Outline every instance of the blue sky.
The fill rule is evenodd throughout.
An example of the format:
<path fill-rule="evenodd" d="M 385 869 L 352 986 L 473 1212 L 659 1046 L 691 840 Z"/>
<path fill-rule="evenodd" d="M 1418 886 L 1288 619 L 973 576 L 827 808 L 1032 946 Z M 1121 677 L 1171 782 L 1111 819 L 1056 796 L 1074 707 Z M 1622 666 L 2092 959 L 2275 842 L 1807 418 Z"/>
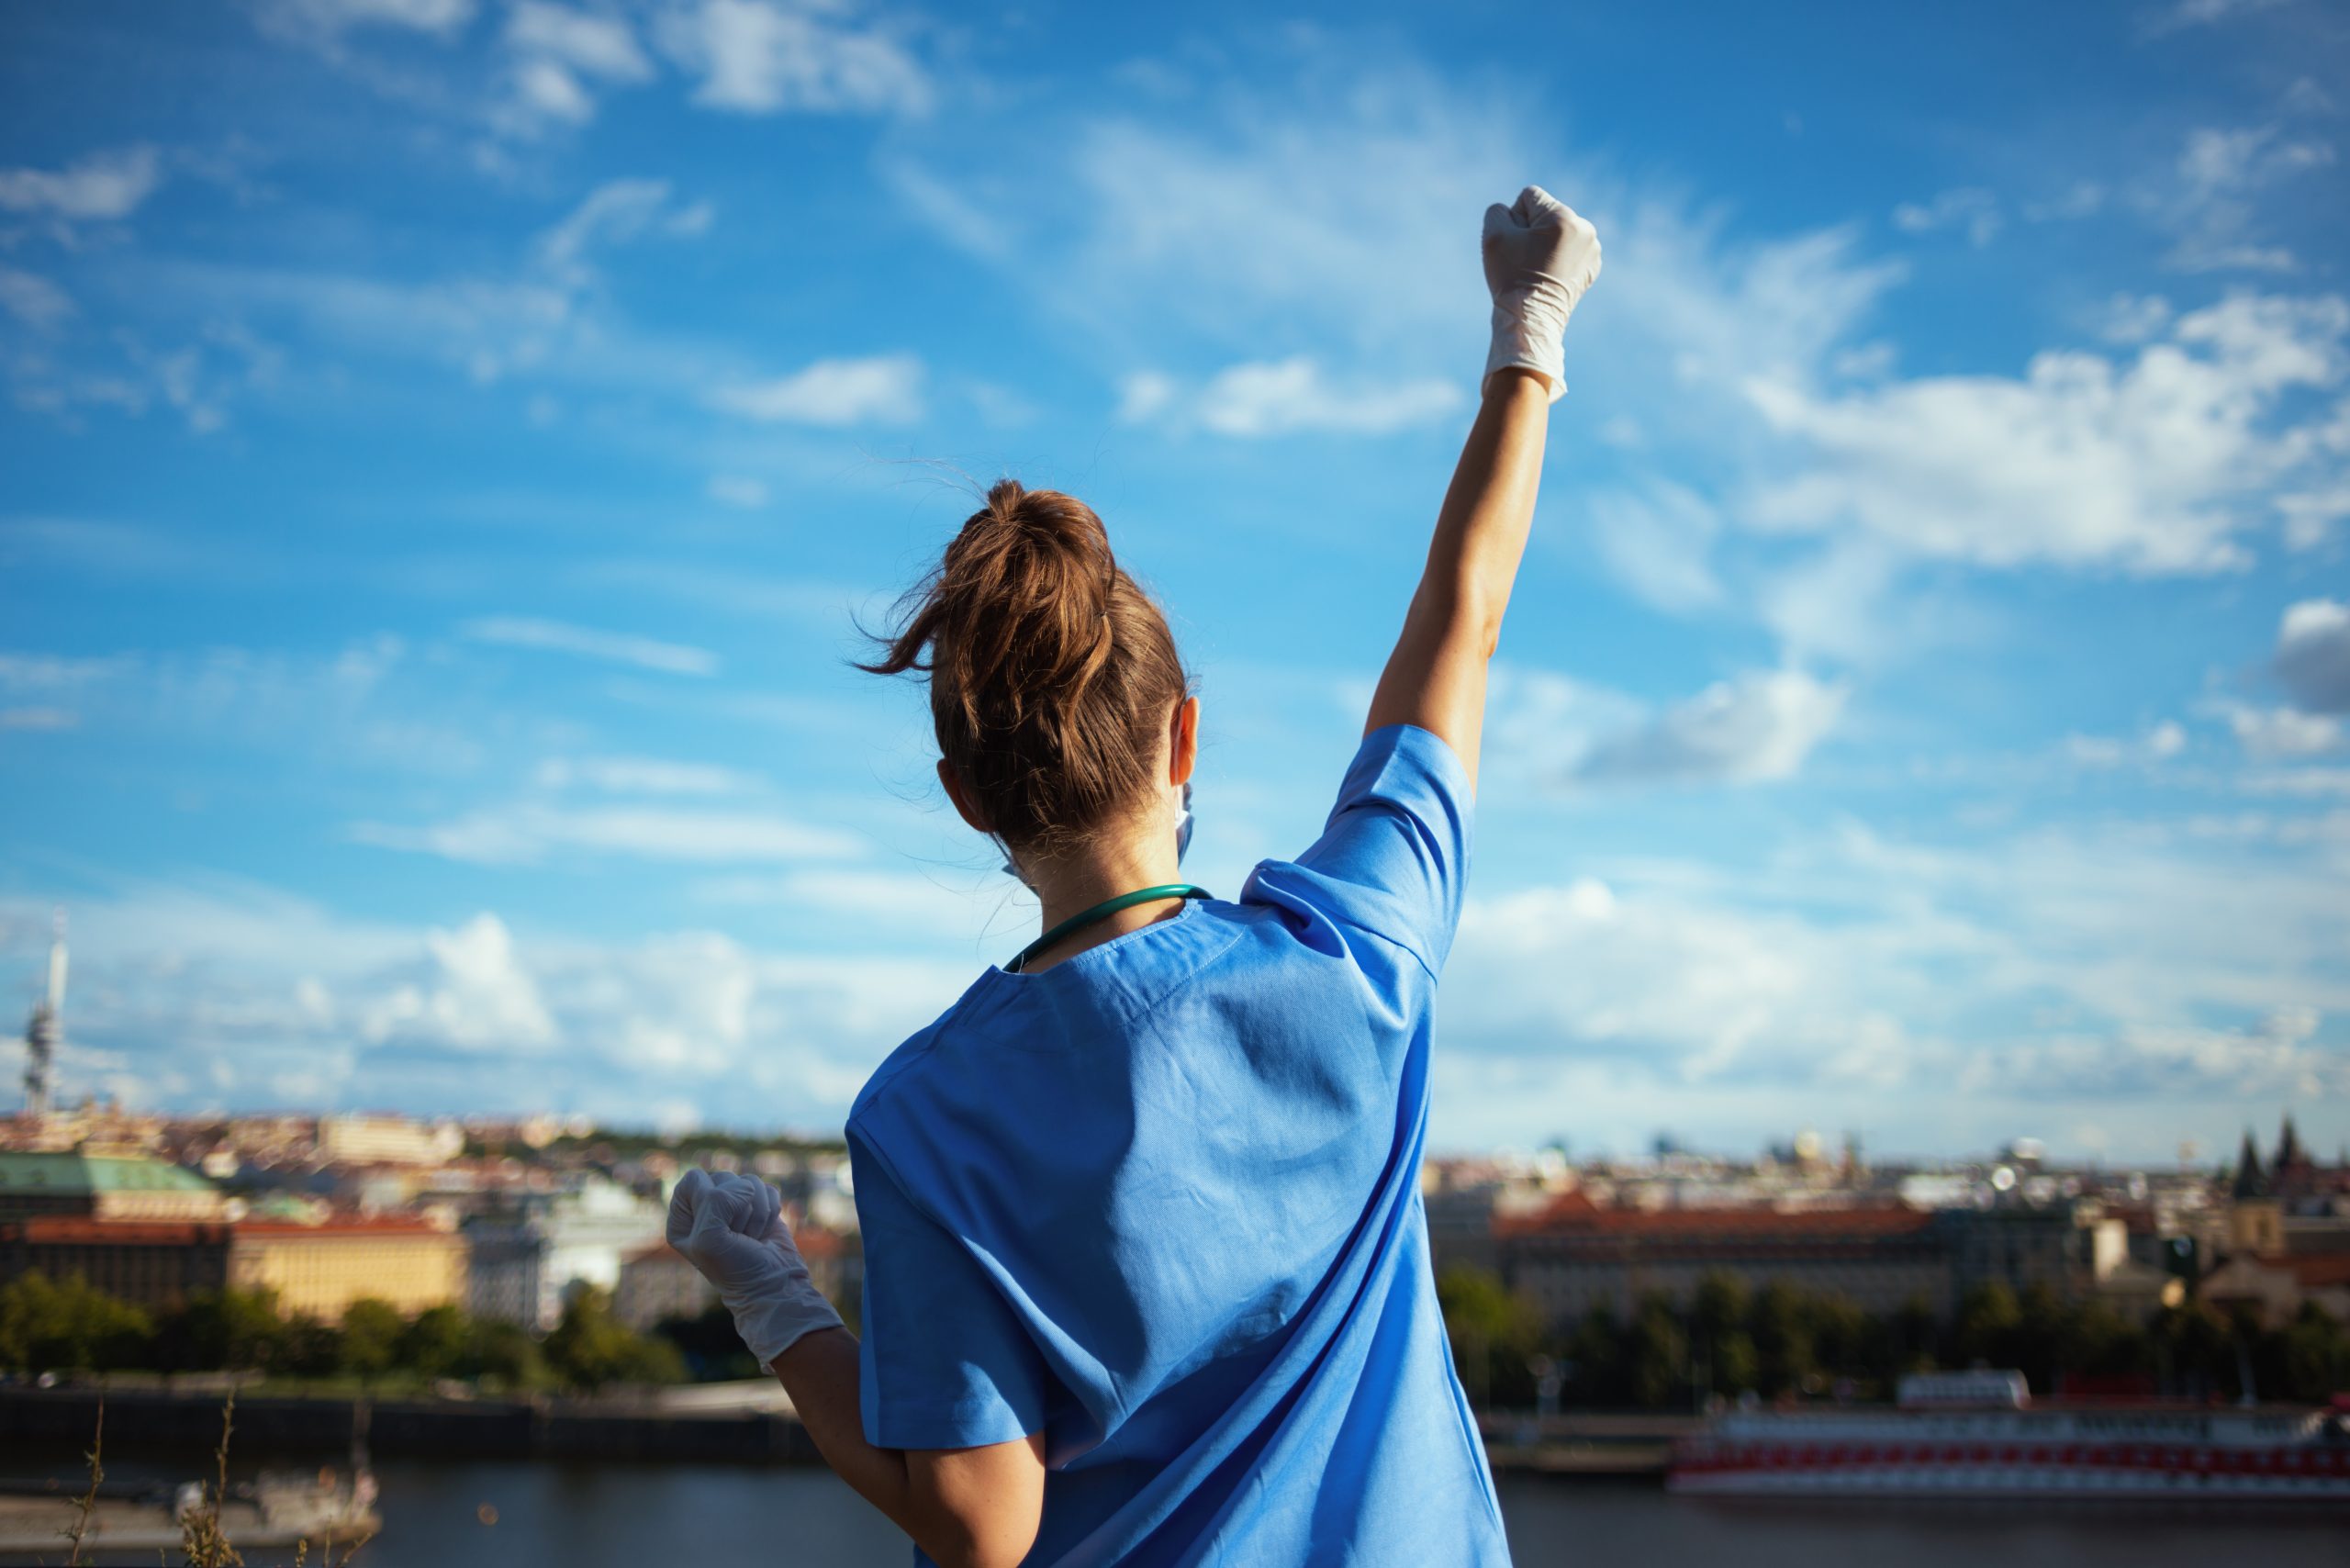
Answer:
<path fill-rule="evenodd" d="M 1000 472 L 1084 495 L 1169 608 L 1206 700 L 1195 871 L 1219 892 L 1311 837 L 1344 764 L 1469 415 L 1486 312 L 1474 241 L 1483 206 L 1536 180 L 1595 219 L 1607 264 L 1572 327 L 1539 518 L 1496 671 L 1473 896 L 1443 1000 L 1436 1142 L 1636 1149 L 1656 1130 L 1736 1151 L 1808 1126 L 1888 1150 L 1950 1154 L 2029 1133 L 2070 1157 L 2211 1155 L 2289 1106 L 2322 1148 L 2350 1137 L 2350 341 L 2344 165 L 2350 22 L 2319 4 L 2230 0 L 1949 9 L 1462 6 L 1137 20 L 1113 6 L 979 12 L 758 0 L 256 0 L 249 6 L 14 5 L 0 31 L 0 985 L 29 1002 L 52 906 L 71 910 L 76 966 L 62 1086 L 161 1105 L 579 1110 L 631 1123 L 834 1126 L 871 1065 L 1027 932 L 1034 913 L 935 796 L 919 694 L 855 674 L 852 616 L 878 617 Z"/>

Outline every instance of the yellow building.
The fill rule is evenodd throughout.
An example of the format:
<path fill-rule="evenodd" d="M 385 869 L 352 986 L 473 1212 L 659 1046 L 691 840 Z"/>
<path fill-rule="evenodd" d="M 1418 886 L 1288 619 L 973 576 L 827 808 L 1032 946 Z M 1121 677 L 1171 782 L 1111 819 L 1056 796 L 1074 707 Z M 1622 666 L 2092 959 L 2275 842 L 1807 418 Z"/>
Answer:
<path fill-rule="evenodd" d="M 408 1216 L 341 1217 L 313 1225 L 289 1221 L 249 1221 L 234 1226 L 229 1264 L 230 1283 L 241 1289 L 274 1291 L 281 1312 L 307 1314 L 337 1322 L 352 1302 L 364 1298 L 382 1299 L 407 1315 L 437 1305 L 463 1304 L 466 1287 L 466 1249 L 461 1235 L 430 1221 Z"/>

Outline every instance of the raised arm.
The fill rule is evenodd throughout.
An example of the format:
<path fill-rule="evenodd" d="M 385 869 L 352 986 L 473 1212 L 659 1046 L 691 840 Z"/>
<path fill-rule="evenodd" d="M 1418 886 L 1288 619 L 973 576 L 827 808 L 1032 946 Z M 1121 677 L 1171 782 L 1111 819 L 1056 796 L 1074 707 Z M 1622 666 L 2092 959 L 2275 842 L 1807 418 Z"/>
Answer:
<path fill-rule="evenodd" d="M 1562 333 L 1574 305 L 1600 271 L 1600 249 L 1593 226 L 1538 187 L 1528 186 L 1512 207 L 1488 208 L 1483 239 L 1484 268 L 1494 298 L 1493 338 L 1479 409 L 1440 510 L 1426 565 L 1401 634 L 1375 690 L 1366 729 L 1409 722 L 1446 740 L 1461 759 L 1472 786 L 1477 777 L 1487 672 L 1530 527 L 1544 451 L 1550 404 L 1562 393 Z"/>

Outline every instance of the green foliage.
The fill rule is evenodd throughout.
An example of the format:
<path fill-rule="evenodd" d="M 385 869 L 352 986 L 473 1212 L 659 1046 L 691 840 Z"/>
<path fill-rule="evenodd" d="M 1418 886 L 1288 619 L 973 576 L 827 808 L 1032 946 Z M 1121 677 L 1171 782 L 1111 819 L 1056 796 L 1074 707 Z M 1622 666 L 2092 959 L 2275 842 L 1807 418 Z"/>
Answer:
<path fill-rule="evenodd" d="M 762 1373 L 736 1330 L 731 1311 L 722 1304 L 714 1303 L 696 1316 L 665 1318 L 655 1331 L 679 1350 L 694 1376 L 705 1380 L 757 1378 Z"/>
<path fill-rule="evenodd" d="M 341 1322 L 341 1367 L 365 1380 L 379 1378 L 393 1368 L 408 1326 L 396 1308 L 380 1299 L 364 1298 L 349 1304 Z"/>
<path fill-rule="evenodd" d="M 1941 1325 L 1927 1300 L 1914 1298 L 1894 1312 L 1873 1316 L 1850 1300 L 1773 1282 L 1754 1291 L 1726 1271 L 1706 1275 L 1682 1304 L 1653 1293 L 1636 1303 L 1628 1318 L 1603 1303 L 1569 1325 L 1539 1325 L 1491 1273 L 1455 1267 L 1438 1283 L 1463 1386 L 1479 1407 L 1524 1407 L 1534 1403 L 1527 1361 L 1546 1354 L 1564 1362 L 1566 1404 L 1602 1407 L 1691 1408 L 1707 1396 L 1806 1397 L 1842 1388 L 1863 1399 L 1886 1399 L 1906 1372 L 1980 1365 L 2023 1370 L 2036 1393 L 2048 1396 L 2067 1377 L 2147 1376 L 2159 1390 L 2179 1397 L 2236 1399 L 2249 1384 L 2261 1397 L 2319 1404 L 2350 1384 L 2350 1331 L 2311 1305 L 2290 1323 L 2268 1327 L 2194 1304 L 2135 1322 L 2104 1301 L 2067 1302 L 2042 1284 L 2017 1292 L 1997 1282 L 1970 1291 L 1953 1322 Z"/>
<path fill-rule="evenodd" d="M 1490 1271 L 1466 1266 L 1449 1267 L 1438 1282 L 1438 1304 L 1445 1318 L 1456 1371 L 1474 1400 L 1481 1404 L 1531 1404 L 1535 1379 L 1528 1363 L 1540 1343 L 1540 1327 L 1536 1313 Z"/>
<path fill-rule="evenodd" d="M 165 1371 L 263 1370 L 271 1366 L 280 1351 L 285 1327 L 271 1293 L 225 1289 L 194 1294 L 179 1308 L 165 1316 L 159 1327 L 155 1350 L 156 1365 Z"/>
<path fill-rule="evenodd" d="M 35 1371 L 71 1369 L 104 1371 L 139 1364 L 153 1336 L 153 1326 L 145 1312 L 97 1292 L 77 1275 L 56 1284 L 39 1272 L 28 1272 L 0 1288 L 0 1363 L 16 1370 Z"/>
<path fill-rule="evenodd" d="M 669 1383 L 684 1380 L 687 1361 L 670 1338 L 639 1336 L 614 1320 L 603 1293 L 586 1293 L 543 1348 L 529 1331 L 517 1325 L 472 1318 L 453 1305 L 431 1307 L 407 1318 L 383 1300 L 352 1302 L 340 1325 L 306 1314 L 281 1316 L 270 1293 L 228 1290 L 199 1294 L 155 1321 L 145 1312 L 96 1291 L 77 1275 L 60 1283 L 30 1271 L 0 1287 L 0 1368 L 23 1372 L 146 1370 L 170 1372 L 248 1371 L 305 1380 L 352 1373 L 363 1379 L 459 1377 L 503 1392 L 528 1391 L 556 1382 L 590 1388 L 615 1382 Z"/>
<path fill-rule="evenodd" d="M 405 1326 L 394 1349 L 396 1363 L 426 1377 L 453 1376 L 466 1357 L 473 1328 L 464 1312 L 453 1305 L 445 1305 L 425 1308 Z"/>
<path fill-rule="evenodd" d="M 570 1386 L 593 1390 L 612 1383 L 670 1383 L 683 1380 L 685 1364 L 676 1346 L 666 1338 L 641 1337 L 612 1316 L 610 1293 L 591 1286 L 579 1289 L 569 1301 L 556 1327 L 548 1335 L 544 1348 L 547 1366 L 558 1380 Z"/>

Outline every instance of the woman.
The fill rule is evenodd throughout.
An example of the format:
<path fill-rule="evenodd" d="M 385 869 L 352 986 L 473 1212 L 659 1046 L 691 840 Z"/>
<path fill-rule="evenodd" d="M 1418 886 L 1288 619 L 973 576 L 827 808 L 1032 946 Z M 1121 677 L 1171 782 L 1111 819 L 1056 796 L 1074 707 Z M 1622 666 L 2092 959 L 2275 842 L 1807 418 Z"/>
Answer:
<path fill-rule="evenodd" d="M 875 670 L 927 672 L 946 794 L 1040 897 L 1043 935 L 889 1058 L 858 1097 L 847 1127 L 866 1260 L 862 1346 L 810 1283 L 771 1189 L 752 1178 L 687 1172 L 671 1208 L 670 1240 L 716 1283 L 753 1354 L 777 1372 L 825 1459 L 938 1564 L 1496 1564 L 1508 1560 L 1490 1477 L 1445 1344 L 1417 1193 L 1435 986 L 1460 910 L 1488 663 L 1528 534 L 1568 315 L 1600 267 L 1592 227 L 1537 187 L 1487 211 L 1483 245 L 1494 327 L 1479 411 L 1439 516 L 1426 568 L 1325 832 L 1296 861 L 1260 863 L 1234 903 L 1179 881 L 1199 710 L 1159 610 L 1116 566 L 1099 519 L 1074 498 L 1001 482 L 964 526 Z"/>

